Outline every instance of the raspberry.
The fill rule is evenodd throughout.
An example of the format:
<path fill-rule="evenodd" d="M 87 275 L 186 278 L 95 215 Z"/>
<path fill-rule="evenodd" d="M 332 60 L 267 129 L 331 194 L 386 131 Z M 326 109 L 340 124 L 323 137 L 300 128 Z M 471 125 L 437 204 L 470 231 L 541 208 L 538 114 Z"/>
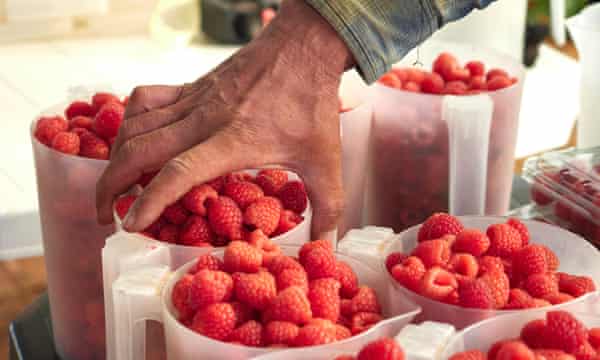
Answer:
<path fill-rule="evenodd" d="M 376 313 L 368 312 L 360 312 L 353 315 L 351 321 L 351 331 L 352 335 L 356 335 L 365 331 L 369 329 L 375 325 L 382 320 L 382 316 Z"/>
<path fill-rule="evenodd" d="M 436 266 L 444 266 L 448 263 L 451 254 L 449 246 L 446 241 L 441 239 L 435 240 L 429 240 L 419 243 L 412 253 L 412 256 L 416 256 L 421 259 L 426 268 L 430 268 Z"/>
<path fill-rule="evenodd" d="M 235 277 L 235 294 L 237 300 L 255 309 L 264 310 L 277 295 L 277 291 L 274 277 L 269 272 L 260 272 L 255 274 L 250 274 L 238 273 Z"/>
<path fill-rule="evenodd" d="M 421 226 L 418 233 L 418 241 L 420 242 L 428 240 L 438 239 L 445 235 L 451 234 L 452 235 L 458 235 L 464 228 L 459 219 L 448 214 L 442 213 L 436 213 L 428 218 Z"/>
<path fill-rule="evenodd" d="M 574 356 L 570 354 L 568 354 L 560 350 L 548 349 L 541 349 L 533 351 L 535 352 L 533 353 L 538 356 L 542 356 L 544 359 L 549 360 L 576 360 Z"/>
<path fill-rule="evenodd" d="M 279 191 L 288 181 L 288 176 L 286 172 L 282 170 L 274 169 L 264 169 L 259 172 L 254 182 L 261 187 L 264 192 L 266 196 L 275 196 Z"/>
<path fill-rule="evenodd" d="M 572 353 L 576 358 L 578 360 L 591 360 L 595 359 L 597 354 L 596 351 L 589 342 L 586 341 L 584 344 L 579 347 Z"/>
<path fill-rule="evenodd" d="M 96 93 L 92 98 L 92 106 L 94 111 L 92 115 L 92 116 L 96 114 L 105 104 L 111 102 L 120 103 L 120 100 L 116 95 L 108 93 L 104 93 L 100 92 L 101 93 Z"/>
<path fill-rule="evenodd" d="M 490 240 L 490 247 L 488 251 L 488 255 L 503 257 L 509 257 L 511 256 L 522 247 L 522 243 L 521 236 L 518 231 L 509 225 L 505 224 L 494 224 L 487 228 L 487 235 Z"/>
<path fill-rule="evenodd" d="M 501 76 L 496 76 L 491 79 L 487 81 L 487 85 L 486 86 L 488 91 L 494 91 L 502 89 L 510 86 L 513 84 L 509 78 Z"/>
<path fill-rule="evenodd" d="M 546 260 L 548 268 L 548 271 L 555 271 L 559 268 L 560 264 L 560 262 L 558 258 L 554 252 L 548 247 L 543 245 L 540 245 L 544 250 L 546 256 Z"/>
<path fill-rule="evenodd" d="M 60 132 L 54 136 L 51 147 L 56 150 L 63 153 L 73 155 L 77 155 L 80 150 L 80 141 L 79 137 L 75 134 L 70 132 Z"/>
<path fill-rule="evenodd" d="M 510 282 L 506 274 L 502 272 L 489 272 L 480 277 L 480 280 L 484 282 L 488 287 L 490 291 L 490 294 L 494 300 L 494 306 L 496 309 L 500 309 L 504 307 L 507 303 L 509 299 L 510 286 Z"/>
<path fill-rule="evenodd" d="M 377 296 L 376 292 L 371 288 L 367 286 L 360 286 L 358 291 L 356 295 L 351 299 L 351 311 L 353 315 L 359 312 L 364 312 L 381 313 L 381 308 Z"/>
<path fill-rule="evenodd" d="M 69 120 L 69 129 L 82 128 L 88 130 L 92 130 L 93 126 L 93 120 L 91 117 L 83 116 L 76 116 Z"/>
<path fill-rule="evenodd" d="M 496 359 L 498 352 L 503 345 L 507 343 L 515 341 L 519 341 L 519 339 L 507 339 L 509 340 L 504 340 L 498 341 L 492 345 L 488 351 L 487 358 L 487 359 L 492 360 L 496 360 Z"/>
<path fill-rule="evenodd" d="M 471 77 L 468 83 L 469 90 L 486 90 L 487 86 L 487 84 L 484 76 L 475 76 Z"/>
<path fill-rule="evenodd" d="M 454 67 L 450 71 L 445 74 L 445 79 L 447 82 L 458 81 L 464 83 L 469 80 L 471 75 L 469 69 L 458 66 Z"/>
<path fill-rule="evenodd" d="M 544 301 L 545 300 L 549 302 L 553 305 L 560 304 L 567 302 L 568 302 L 574 299 L 574 297 L 568 294 L 560 292 L 556 293 L 550 294 L 544 297 Z"/>
<path fill-rule="evenodd" d="M 308 293 L 309 287 L 308 277 L 306 273 L 303 269 L 285 269 L 278 274 L 276 278 L 277 280 L 277 290 L 281 291 L 291 286 L 295 286 L 299 287 L 304 290 L 305 293 Z"/>
<path fill-rule="evenodd" d="M 456 235 L 456 239 L 451 249 L 456 252 L 461 252 L 468 253 L 474 256 L 480 256 L 484 254 L 489 248 L 490 244 L 490 240 L 485 234 L 480 231 L 476 229 L 465 229 Z"/>
<path fill-rule="evenodd" d="M 337 324 L 336 327 L 336 341 L 339 341 L 347 339 L 351 337 L 352 335 L 351 331 L 345 326 L 343 325 Z"/>
<path fill-rule="evenodd" d="M 279 255 L 272 260 L 267 266 L 268 270 L 274 275 L 277 276 L 283 271 L 287 269 L 292 269 L 301 271 L 305 271 L 301 264 L 293 258 L 285 255 Z"/>
<path fill-rule="evenodd" d="M 259 229 L 249 232 L 245 232 L 244 237 L 245 241 L 262 252 L 263 256 L 263 265 L 266 266 L 277 256 L 281 255 L 281 249 Z"/>
<path fill-rule="evenodd" d="M 48 146 L 50 146 L 55 136 L 60 132 L 68 130 L 68 125 L 67 121 L 63 118 L 59 116 L 53 117 L 43 117 L 38 120 L 36 125 L 36 129 L 34 135 L 40 142 Z"/>
<path fill-rule="evenodd" d="M 241 344 L 247 346 L 255 347 L 259 347 L 263 345 L 262 336 L 262 326 L 258 321 L 251 320 L 236 328 L 229 336 L 228 341 Z"/>
<path fill-rule="evenodd" d="M 218 177 L 216 178 L 211 180 L 205 183 L 205 185 L 207 185 L 211 187 L 220 194 L 222 193 L 224 186 L 224 177 Z"/>
<path fill-rule="evenodd" d="M 236 203 L 232 199 L 222 196 L 215 199 L 209 199 L 207 204 L 208 206 L 208 220 L 213 230 L 217 235 L 226 237 L 232 240 L 236 240 L 241 239 L 242 235 L 241 232 L 243 215 Z"/>
<path fill-rule="evenodd" d="M 333 247 L 331 243 L 331 242 L 324 240 L 315 240 L 317 241 L 313 241 L 303 244 L 300 250 L 298 255 L 300 263 L 304 264 L 306 257 L 306 255 L 314 249 L 317 248 L 322 248 L 331 253 L 333 253 Z"/>
<path fill-rule="evenodd" d="M 533 274 L 546 273 L 548 268 L 546 252 L 542 246 L 532 244 L 524 247 L 515 253 L 513 257 L 513 263 L 514 271 L 522 277 L 525 278 Z"/>
<path fill-rule="evenodd" d="M 113 102 L 109 102 L 102 106 L 94 118 L 93 129 L 95 133 L 104 138 L 107 139 L 113 138 L 117 136 L 119 129 L 123 120 L 125 109 L 121 103 Z"/>
<path fill-rule="evenodd" d="M 195 310 L 190 301 L 190 296 L 193 279 L 193 275 L 185 275 L 179 280 L 178 280 L 173 288 L 171 296 L 173 305 L 179 314 L 178 319 L 186 319 L 191 318 L 194 314 Z"/>
<path fill-rule="evenodd" d="M 327 320 L 318 319 L 318 322 L 312 322 L 299 329 L 298 335 L 295 340 L 295 345 L 299 347 L 320 345 L 334 342 L 338 339 L 336 338 L 337 332 L 335 324 Z"/>
<path fill-rule="evenodd" d="M 191 327 L 192 329 L 200 334 L 216 340 L 220 340 L 222 341 L 228 338 L 235 328 L 236 321 L 234 309 L 230 303 L 216 303 L 199 310 L 194 317 Z"/>
<path fill-rule="evenodd" d="M 483 281 L 479 279 L 473 279 L 465 282 L 458 288 L 459 300 L 460 305 L 468 308 L 491 309 L 495 308 L 495 300 L 493 295 L 490 290 L 489 286 Z"/>
<path fill-rule="evenodd" d="M 80 139 L 80 150 L 79 155 L 83 157 L 102 160 L 108 160 L 110 151 L 109 145 L 105 141 L 94 134 L 90 132 L 86 132 L 79 135 Z"/>
<path fill-rule="evenodd" d="M 236 327 L 248 321 L 256 319 L 256 314 L 254 310 L 247 305 L 238 301 L 230 302 L 234 310 L 236 318 Z M 235 287 L 235 278 L 234 280 L 234 289 Z"/>
<path fill-rule="evenodd" d="M 535 307 L 534 300 L 528 293 L 523 290 L 516 288 L 514 288 L 509 291 L 509 299 L 507 305 L 504 307 L 507 309 L 526 309 Z"/>
<path fill-rule="evenodd" d="M 190 268 L 189 273 L 194 274 L 201 270 L 205 269 L 215 271 L 222 271 L 224 267 L 223 262 L 218 258 L 213 255 L 209 254 L 204 254 L 199 256 L 194 265 Z"/>
<path fill-rule="evenodd" d="M 456 277 L 451 273 L 438 266 L 429 269 L 424 275 L 421 281 L 420 290 L 419 292 L 423 295 L 432 299 L 442 301 L 454 291 L 457 289 L 458 285 Z"/>
<path fill-rule="evenodd" d="M 127 214 L 127 213 L 137 198 L 137 196 L 133 195 L 127 195 L 125 196 L 119 197 L 116 201 L 115 206 L 115 210 L 118 216 L 121 220 L 123 220 Z"/>
<path fill-rule="evenodd" d="M 400 284 L 409 289 L 416 292 L 419 291 L 420 284 L 423 277 L 426 271 L 426 269 L 421 260 L 417 257 L 411 256 L 402 261 L 400 264 L 394 266 L 391 270 L 391 274 L 394 279 Z"/>
<path fill-rule="evenodd" d="M 241 209 L 245 209 L 251 204 L 264 196 L 263 190 L 257 185 L 251 182 L 247 181 L 237 181 L 226 184 L 223 191 L 225 196 L 229 197 L 238 204 Z"/>
<path fill-rule="evenodd" d="M 293 345 L 297 336 L 299 331 L 299 327 L 295 324 L 290 322 L 280 321 L 273 321 L 266 324 L 264 328 L 264 340 L 266 345 L 285 345 L 289 346 Z"/>
<path fill-rule="evenodd" d="M 244 223 L 250 227 L 262 230 L 265 235 L 269 236 L 274 233 L 278 226 L 282 209 L 280 201 L 278 199 L 271 197 L 264 197 L 257 200 L 248 206 L 244 213 Z"/>
<path fill-rule="evenodd" d="M 555 278 L 547 274 L 533 274 L 528 277 L 524 282 L 523 287 L 531 296 L 538 298 L 543 298 L 555 294 L 559 292 L 558 284 Z"/>
<path fill-rule="evenodd" d="M 493 68 L 489 70 L 486 75 L 486 78 L 488 81 L 497 76 L 500 76 L 508 78 L 509 76 L 507 72 L 501 69 L 495 68 Z"/>
<path fill-rule="evenodd" d="M 278 235 L 283 234 L 291 230 L 297 226 L 297 225 L 303 221 L 303 217 L 299 215 L 292 211 L 283 209 L 280 215 L 279 223 L 277 229 L 273 235 Z"/>
<path fill-rule="evenodd" d="M 520 341 L 510 341 L 501 346 L 496 356 L 496 360 L 510 360 L 514 359 L 527 360 L 535 360 L 535 355 L 525 344 Z"/>
<path fill-rule="evenodd" d="M 537 298 L 533 298 L 533 307 L 536 308 L 540 308 L 547 307 L 551 306 L 551 303 L 543 299 Z"/>
<path fill-rule="evenodd" d="M 227 301 L 231 298 L 233 290 L 233 280 L 230 275 L 224 272 L 204 269 L 195 274 L 192 280 L 191 293 L 190 292 L 192 306 L 196 309 L 203 308 L 210 304 Z"/>
<path fill-rule="evenodd" d="M 552 346 L 570 353 L 575 351 L 587 341 L 588 335 L 586 328 L 582 323 L 569 313 L 564 311 L 551 311 L 546 314 L 547 322 L 547 329 L 546 336 L 548 343 L 554 345 Z"/>
<path fill-rule="evenodd" d="M 181 205 L 181 202 L 175 202 L 164 209 L 162 215 L 166 220 L 175 225 L 183 225 L 187 221 L 189 216 L 189 212 Z"/>
<path fill-rule="evenodd" d="M 168 224 L 166 220 L 164 218 L 160 217 L 156 220 L 144 230 L 144 231 L 154 235 L 156 238 L 164 226 Z"/>
<path fill-rule="evenodd" d="M 260 250 L 242 241 L 234 241 L 229 244 L 225 250 L 223 259 L 225 268 L 229 273 L 238 272 L 254 273 L 259 271 L 259 269 L 262 264 L 262 254 Z"/>
<path fill-rule="evenodd" d="M 457 80 L 453 81 L 450 81 L 446 83 L 444 90 L 444 94 L 457 95 L 464 95 L 469 90 L 467 84 L 462 81 Z"/>
<path fill-rule="evenodd" d="M 353 314 L 352 307 L 352 303 L 351 299 L 341 299 L 340 306 L 340 310 L 341 316 L 346 317 L 351 317 Z"/>
<path fill-rule="evenodd" d="M 451 256 L 449 263 L 449 269 L 457 274 L 462 275 L 469 278 L 473 278 L 477 277 L 479 270 L 479 266 L 477 260 L 473 255 L 465 253 L 456 253 Z"/>
<path fill-rule="evenodd" d="M 439 74 L 435 73 L 427 73 L 422 83 L 421 84 L 421 88 L 423 92 L 431 94 L 441 94 L 445 87 L 445 83 L 443 78 Z"/>
<path fill-rule="evenodd" d="M 387 257 L 385 263 L 386 269 L 391 273 L 392 268 L 396 265 L 400 263 L 405 259 L 408 257 L 404 254 L 400 252 L 391 252 Z"/>
<path fill-rule="evenodd" d="M 400 89 L 402 88 L 402 82 L 395 73 L 391 72 L 384 74 L 377 82 L 381 84 L 391 88 Z"/>
<path fill-rule="evenodd" d="M 193 188 L 187 193 L 184 196 L 181 201 L 184 207 L 189 211 L 195 214 L 202 216 L 206 216 L 207 212 L 205 205 L 208 199 L 218 199 L 218 194 L 211 186 L 207 185 L 200 185 Z"/>
<path fill-rule="evenodd" d="M 285 209 L 291 210 L 299 214 L 301 214 L 306 210 L 308 202 L 307 194 L 303 183 L 299 181 L 289 181 L 282 187 L 278 193 L 278 197 L 281 201 L 282 204 Z"/>
<path fill-rule="evenodd" d="M 493 256 L 485 256 L 479 259 L 479 274 L 482 275 L 488 272 L 505 272 L 503 262 L 501 258 Z"/>
<path fill-rule="evenodd" d="M 311 309 L 313 317 L 327 319 L 337 323 L 340 313 L 340 300 L 339 293 L 341 285 L 336 279 L 329 278 L 313 280 L 310 284 L 310 289 L 308 293 L 308 298 L 311 304 Z"/>
<path fill-rule="evenodd" d="M 535 349 L 543 348 L 545 344 L 546 320 L 541 319 L 531 321 L 524 326 L 521 331 L 520 336 L 521 340 L 527 344 L 530 348 Z"/>
<path fill-rule="evenodd" d="M 493 360 L 493 358 L 487 357 L 487 359 L 485 354 L 479 350 L 470 350 L 468 351 L 461 352 L 453 355 L 448 359 L 451 360 L 484 360 L 488 359 Z"/>
<path fill-rule="evenodd" d="M 454 68 L 459 66 L 458 61 L 453 55 L 447 52 L 443 52 L 435 59 L 432 66 L 432 70 L 437 73 L 443 76 Z"/>
<path fill-rule="evenodd" d="M 480 76 L 485 75 L 485 65 L 480 61 L 469 61 L 471 62 L 466 63 L 465 67 L 470 70 L 469 71 L 471 75 L 472 76 Z"/>
<path fill-rule="evenodd" d="M 78 116 L 91 117 L 95 115 L 92 105 L 84 101 L 75 101 L 69 105 L 65 111 L 66 118 L 70 120 Z"/>
<path fill-rule="evenodd" d="M 336 274 L 335 278 L 339 281 L 341 285 L 340 292 L 340 296 L 347 298 L 351 298 L 357 294 L 358 290 L 358 280 L 357 276 L 352 268 L 345 262 L 341 261 L 336 261 Z"/>
<path fill-rule="evenodd" d="M 312 317 L 312 313 L 310 303 L 305 293 L 301 288 L 292 286 L 278 293 L 276 297 L 265 311 L 264 316 L 267 321 L 288 321 L 300 325 L 307 323 Z"/>
<path fill-rule="evenodd" d="M 404 353 L 400 346 L 391 338 L 382 338 L 375 341 L 369 343 L 359 352 L 357 356 L 357 360 L 404 360 Z"/>
<path fill-rule="evenodd" d="M 421 88 L 420 84 L 413 81 L 409 81 L 404 84 L 403 89 L 404 90 L 409 92 L 413 92 L 417 93 L 421 92 Z"/>
<path fill-rule="evenodd" d="M 596 289 L 594 282 L 591 278 L 584 276 L 573 276 L 559 273 L 559 287 L 560 291 L 566 293 L 575 297 L 579 297 L 587 293 L 595 291 Z"/>
<path fill-rule="evenodd" d="M 158 240 L 169 243 L 173 243 L 174 244 L 179 242 L 180 234 L 180 230 L 178 226 L 172 224 L 168 224 L 164 226 L 163 226 L 159 232 L 157 238 L 158 236 Z M 189 244 L 192 245 L 194 244 Z"/>
<path fill-rule="evenodd" d="M 333 253 L 323 248 L 316 248 L 307 253 L 302 262 L 304 268 L 307 273 L 310 280 L 314 280 L 320 278 L 335 277 L 336 273 L 336 260 Z"/>
<path fill-rule="evenodd" d="M 180 235 L 180 243 L 184 245 L 192 245 L 203 242 L 207 243 L 211 242 L 214 236 L 207 221 L 203 217 L 192 215 L 188 219 L 182 229 Z"/>
<path fill-rule="evenodd" d="M 517 230 L 521 236 L 522 244 L 522 246 L 526 246 L 529 242 L 530 236 L 529 232 L 525 224 L 524 224 L 519 220 L 515 218 L 510 218 L 507 222 L 507 224 L 511 226 Z"/>

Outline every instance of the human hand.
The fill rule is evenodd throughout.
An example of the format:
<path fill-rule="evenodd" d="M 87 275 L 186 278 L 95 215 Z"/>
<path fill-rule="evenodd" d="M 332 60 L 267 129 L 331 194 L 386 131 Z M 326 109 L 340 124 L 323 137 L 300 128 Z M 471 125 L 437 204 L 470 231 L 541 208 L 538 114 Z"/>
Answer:
<path fill-rule="evenodd" d="M 112 205 L 115 198 L 130 188 L 143 173 L 161 169 L 159 173 L 141 194 L 127 216 L 124 226 L 128 231 L 141 231 L 158 218 L 164 208 L 174 202 L 195 185 L 232 171 L 276 165 L 299 174 L 305 183 L 313 208 L 313 237 L 318 238 L 334 229 L 343 209 L 338 92 L 341 75 L 352 64 L 352 58 L 344 43 L 321 16 L 301 0 L 288 0 L 283 4 L 280 13 L 260 36 L 210 73 L 193 83 L 182 86 L 154 86 L 137 88 L 131 95 L 123 124 L 113 147 L 110 163 L 97 186 L 97 202 L 99 221 L 106 224 L 112 222 Z"/>

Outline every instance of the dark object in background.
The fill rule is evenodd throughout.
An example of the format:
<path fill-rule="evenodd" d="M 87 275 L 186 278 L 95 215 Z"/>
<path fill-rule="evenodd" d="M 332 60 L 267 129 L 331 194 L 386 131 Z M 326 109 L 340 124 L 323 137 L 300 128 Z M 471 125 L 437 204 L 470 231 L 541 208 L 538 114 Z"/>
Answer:
<path fill-rule="evenodd" d="M 550 33 L 549 28 L 547 25 L 540 24 L 536 25 L 528 25 L 526 26 L 525 43 L 524 55 L 523 57 L 524 65 L 528 67 L 533 66 L 538 56 L 539 50 L 540 45 Z"/>
<path fill-rule="evenodd" d="M 266 9 L 271 9 L 278 10 L 281 0 L 200 0 L 201 18 L 201 31 L 214 41 L 224 44 L 243 44 L 249 42 L 259 33 L 262 28 L 261 13 Z"/>

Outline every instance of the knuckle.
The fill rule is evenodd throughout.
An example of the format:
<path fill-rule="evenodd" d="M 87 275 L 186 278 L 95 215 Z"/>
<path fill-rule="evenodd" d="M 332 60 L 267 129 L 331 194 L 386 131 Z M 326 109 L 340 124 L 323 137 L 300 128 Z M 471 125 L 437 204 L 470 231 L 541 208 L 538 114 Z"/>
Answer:
<path fill-rule="evenodd" d="M 135 87 L 131 94 L 130 98 L 130 102 L 135 103 L 140 102 L 144 102 L 148 97 L 149 86 L 138 86 L 136 87 Z"/>
<path fill-rule="evenodd" d="M 332 223 L 337 222 L 341 217 L 344 211 L 345 207 L 343 196 L 333 195 L 328 198 L 324 201 L 322 214 L 328 221 Z"/>
<path fill-rule="evenodd" d="M 168 161 L 163 170 L 170 176 L 177 177 L 181 177 L 188 176 L 191 174 L 193 166 L 191 162 L 187 157 L 183 156 L 178 156 Z"/>
<path fill-rule="evenodd" d="M 118 149 L 119 155 L 118 153 L 119 160 L 125 163 L 129 163 L 134 162 L 138 154 L 143 150 L 141 145 L 140 147 L 140 142 L 134 139 L 132 139 L 124 142 L 122 146 Z"/>

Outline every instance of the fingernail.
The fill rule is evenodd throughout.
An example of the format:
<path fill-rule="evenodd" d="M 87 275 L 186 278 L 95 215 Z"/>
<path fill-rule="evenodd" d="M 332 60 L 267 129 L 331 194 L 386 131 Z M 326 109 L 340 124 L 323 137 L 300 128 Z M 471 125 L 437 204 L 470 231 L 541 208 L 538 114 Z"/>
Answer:
<path fill-rule="evenodd" d="M 136 219 L 135 220 L 136 214 L 136 208 L 135 203 L 129 210 L 123 221 L 123 226 L 125 230 L 129 230 L 134 226 Z"/>

